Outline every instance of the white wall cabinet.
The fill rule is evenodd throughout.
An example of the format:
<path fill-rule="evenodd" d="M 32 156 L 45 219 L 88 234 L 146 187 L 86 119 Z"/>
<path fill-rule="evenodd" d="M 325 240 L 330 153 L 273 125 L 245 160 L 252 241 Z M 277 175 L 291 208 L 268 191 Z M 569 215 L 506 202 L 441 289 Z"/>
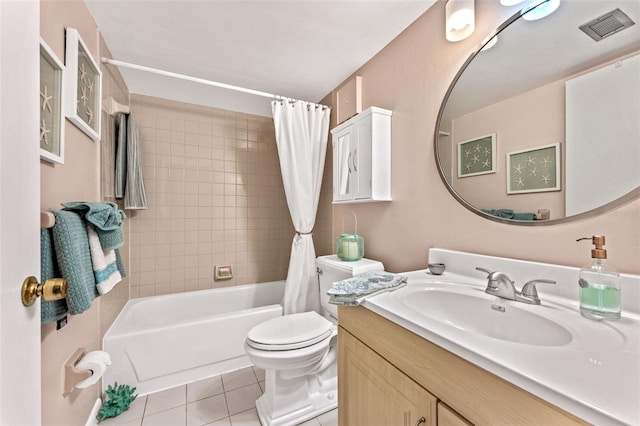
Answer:
<path fill-rule="evenodd" d="M 391 111 L 375 107 L 371 107 L 348 120 L 331 130 L 333 149 L 333 203 L 351 203 L 385 201 L 391 201 Z"/>

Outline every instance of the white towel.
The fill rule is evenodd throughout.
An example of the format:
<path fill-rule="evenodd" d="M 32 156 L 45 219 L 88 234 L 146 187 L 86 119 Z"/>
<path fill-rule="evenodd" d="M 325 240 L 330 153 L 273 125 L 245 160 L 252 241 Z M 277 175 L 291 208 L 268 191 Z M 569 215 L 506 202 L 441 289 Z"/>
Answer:
<path fill-rule="evenodd" d="M 98 292 L 102 295 L 110 291 L 116 284 L 123 279 L 117 267 L 115 250 L 103 250 L 97 233 L 92 224 L 87 224 L 87 230 L 91 257 L 94 275 Z"/>
<path fill-rule="evenodd" d="M 357 276 L 334 283 L 327 293 L 330 297 L 329 303 L 340 305 L 355 306 L 360 304 L 367 298 L 382 293 L 395 290 L 405 286 L 408 279 L 403 276 L 385 272 L 368 272 Z"/>

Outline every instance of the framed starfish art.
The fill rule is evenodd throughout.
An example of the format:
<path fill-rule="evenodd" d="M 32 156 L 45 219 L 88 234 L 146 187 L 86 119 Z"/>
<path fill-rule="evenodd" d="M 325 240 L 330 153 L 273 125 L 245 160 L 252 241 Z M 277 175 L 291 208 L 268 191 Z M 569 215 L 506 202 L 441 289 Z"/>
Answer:
<path fill-rule="evenodd" d="M 458 178 L 468 177 L 493 173 L 496 173 L 496 133 L 479 137 L 461 142 L 457 143 L 458 173 Z"/>
<path fill-rule="evenodd" d="M 69 120 L 96 142 L 100 142 L 101 110 L 101 86 L 102 78 L 100 68 L 91 55 L 89 50 L 76 29 L 66 27 L 66 67 L 64 75 L 65 91 L 65 114 Z"/>
<path fill-rule="evenodd" d="M 40 116 L 39 124 L 40 154 L 41 159 L 53 163 L 64 164 L 64 115 L 62 110 L 63 80 L 63 72 L 65 67 L 48 45 L 41 38 L 40 45 L 40 100 L 39 104 Z"/>
<path fill-rule="evenodd" d="M 506 160 L 507 174 L 507 194 L 529 193 L 538 192 L 557 191 L 561 190 L 560 147 L 560 143 L 556 143 L 525 150 L 511 152 L 507 154 Z"/>

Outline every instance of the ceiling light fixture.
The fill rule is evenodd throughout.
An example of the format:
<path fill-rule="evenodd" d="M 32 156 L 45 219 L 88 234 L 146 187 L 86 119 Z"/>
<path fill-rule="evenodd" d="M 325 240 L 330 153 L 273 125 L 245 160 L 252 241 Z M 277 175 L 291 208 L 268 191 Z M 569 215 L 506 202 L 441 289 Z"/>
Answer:
<path fill-rule="evenodd" d="M 560 4 L 560 0 L 535 0 L 530 4 L 522 10 L 522 16 L 524 20 L 531 21 L 541 19 L 551 14 L 558 8 Z"/>
<path fill-rule="evenodd" d="M 473 32 L 475 28 L 475 7 L 474 0 L 448 0 L 445 7 L 446 21 L 446 39 L 449 41 L 454 42 L 462 40 L 470 36 Z"/>

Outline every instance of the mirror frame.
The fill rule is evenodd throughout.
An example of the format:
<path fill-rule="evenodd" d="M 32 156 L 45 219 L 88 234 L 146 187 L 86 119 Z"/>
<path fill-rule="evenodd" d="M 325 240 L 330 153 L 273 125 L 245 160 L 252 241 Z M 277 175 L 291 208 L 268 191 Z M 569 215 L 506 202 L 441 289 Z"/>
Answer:
<path fill-rule="evenodd" d="M 441 104 L 436 121 L 434 136 L 434 149 L 436 165 L 439 174 L 447 189 L 454 198 L 467 209 L 484 218 L 497 222 L 505 224 L 525 226 L 546 226 L 566 223 L 597 216 L 611 211 L 640 198 L 640 186 L 615 200 L 597 208 L 574 215 L 556 219 L 544 220 L 523 221 L 503 218 L 491 215 L 482 211 L 465 200 L 451 185 L 443 171 L 443 167 L 438 147 L 440 125 L 447 102 L 458 81 L 466 69 L 473 60 L 482 50 L 489 41 L 499 34 L 525 14 L 535 8 L 529 8 L 525 7 L 506 20 L 481 43 L 473 52 L 462 65 L 453 79 L 445 95 Z"/>

